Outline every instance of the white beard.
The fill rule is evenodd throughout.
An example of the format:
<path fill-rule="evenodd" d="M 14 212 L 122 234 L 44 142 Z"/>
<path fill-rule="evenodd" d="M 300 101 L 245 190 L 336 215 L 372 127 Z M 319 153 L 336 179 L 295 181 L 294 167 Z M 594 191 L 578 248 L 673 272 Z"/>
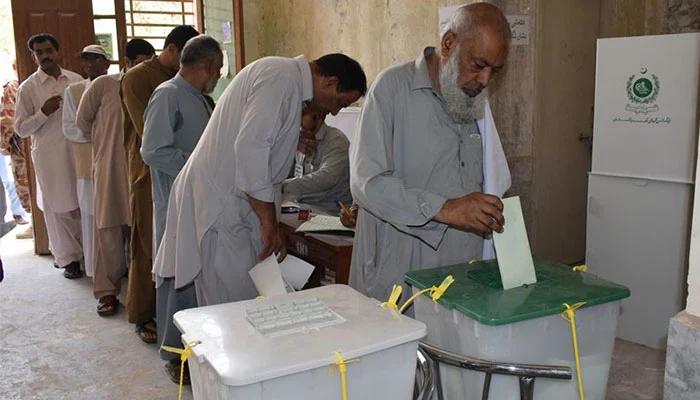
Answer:
<path fill-rule="evenodd" d="M 486 95 L 484 91 L 472 98 L 461 89 L 457 84 L 457 80 L 459 75 L 458 56 L 460 48 L 457 48 L 449 58 L 447 63 L 441 69 L 439 75 L 439 79 L 441 94 L 446 104 L 446 110 L 455 122 L 460 123 L 472 122 L 483 118 Z"/>

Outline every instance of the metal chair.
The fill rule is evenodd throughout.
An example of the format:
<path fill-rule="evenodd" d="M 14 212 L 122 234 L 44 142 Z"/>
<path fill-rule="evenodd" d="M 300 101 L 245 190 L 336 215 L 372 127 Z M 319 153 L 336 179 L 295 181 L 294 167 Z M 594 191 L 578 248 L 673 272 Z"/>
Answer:
<path fill-rule="evenodd" d="M 482 395 L 482 400 L 488 400 L 492 375 L 508 375 L 518 377 L 520 385 L 520 400 L 533 400 L 535 378 L 545 378 L 567 380 L 572 380 L 572 372 L 570 368 L 565 366 L 553 366 L 507 363 L 483 360 L 449 352 L 428 344 L 419 342 L 416 383 L 414 390 L 414 400 L 431 400 L 435 392 L 438 400 L 444 400 L 440 375 L 440 363 L 456 367 L 485 373 Z"/>

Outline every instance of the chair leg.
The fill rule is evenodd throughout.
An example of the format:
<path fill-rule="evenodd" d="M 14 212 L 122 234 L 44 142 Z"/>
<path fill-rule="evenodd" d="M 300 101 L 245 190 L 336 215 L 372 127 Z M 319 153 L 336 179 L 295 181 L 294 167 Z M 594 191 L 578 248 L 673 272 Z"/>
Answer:
<path fill-rule="evenodd" d="M 520 389 L 520 396 L 521 400 L 533 400 L 534 396 L 534 391 L 535 377 L 523 376 L 519 377 Z"/>
<path fill-rule="evenodd" d="M 489 396 L 491 379 L 493 375 L 489 372 L 485 372 L 485 376 L 484 381 L 482 395 L 482 400 L 488 400 Z"/>

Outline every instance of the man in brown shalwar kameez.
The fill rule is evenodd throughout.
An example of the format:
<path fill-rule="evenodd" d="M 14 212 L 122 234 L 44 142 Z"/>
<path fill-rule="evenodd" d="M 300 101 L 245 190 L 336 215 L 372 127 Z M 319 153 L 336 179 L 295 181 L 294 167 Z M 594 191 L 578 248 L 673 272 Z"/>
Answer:
<path fill-rule="evenodd" d="M 140 155 L 141 139 L 143 135 L 144 112 L 151 95 L 158 85 L 174 76 L 178 70 L 180 54 L 187 40 L 199 34 L 192 26 L 182 25 L 173 29 L 165 39 L 164 48 L 161 54 L 136 66 L 127 72 L 122 79 L 120 92 L 124 110 L 124 138 L 127 154 L 129 177 L 129 196 L 131 213 L 130 265 L 127 298 L 127 315 L 129 322 L 136 324 L 136 332 L 142 340 L 148 343 L 156 343 L 155 304 L 155 286 L 152 279 L 153 237 L 152 229 L 153 219 L 153 209 L 150 172 Z"/>

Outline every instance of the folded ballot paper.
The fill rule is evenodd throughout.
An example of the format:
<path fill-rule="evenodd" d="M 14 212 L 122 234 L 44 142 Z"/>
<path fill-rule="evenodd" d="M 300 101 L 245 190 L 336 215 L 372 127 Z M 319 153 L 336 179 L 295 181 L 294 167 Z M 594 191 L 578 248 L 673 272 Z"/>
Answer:
<path fill-rule="evenodd" d="M 291 292 L 301 290 L 308 280 L 314 270 L 314 266 L 292 255 L 287 255 L 285 259 L 282 263 L 278 263 L 274 254 L 269 257 L 252 268 L 249 273 L 260 295 L 267 297 Z"/>
<path fill-rule="evenodd" d="M 526 230 L 520 200 L 518 196 L 503 199 L 504 208 L 503 213 L 505 220 L 504 231 L 501 233 L 494 232 L 493 236 L 498 264 L 504 289 L 509 289 L 536 282 L 534 266 Z"/>

